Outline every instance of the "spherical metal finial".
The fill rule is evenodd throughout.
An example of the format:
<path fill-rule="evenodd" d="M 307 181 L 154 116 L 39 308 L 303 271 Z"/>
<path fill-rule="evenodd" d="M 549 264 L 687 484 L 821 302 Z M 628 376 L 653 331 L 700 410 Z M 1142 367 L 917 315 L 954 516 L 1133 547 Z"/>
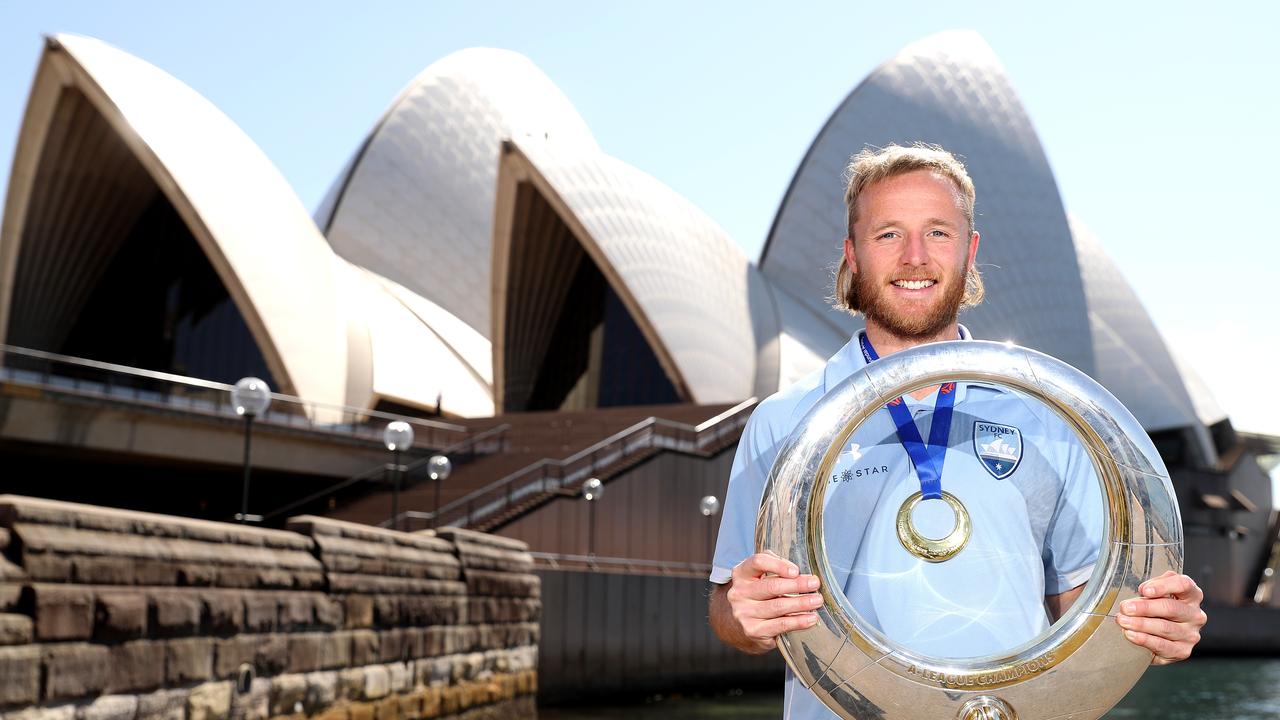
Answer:
<path fill-rule="evenodd" d="M 391 421 L 386 427 L 383 434 L 383 440 L 387 449 L 394 452 L 408 450 L 412 445 L 414 438 L 414 432 L 411 426 L 403 421 Z"/>
<path fill-rule="evenodd" d="M 270 404 L 270 390 L 266 382 L 256 377 L 245 377 L 238 381 L 231 392 L 233 404 L 237 415 L 255 417 L 264 413 Z"/>
<path fill-rule="evenodd" d="M 717 497 L 713 495 L 709 495 L 702 498 L 699 506 L 701 514 L 706 517 L 710 517 L 718 514 L 720 510 L 720 503 Z"/>
<path fill-rule="evenodd" d="M 431 480 L 444 481 L 451 475 L 452 465 L 448 457 L 441 455 L 433 455 L 428 462 L 428 475 Z"/>
<path fill-rule="evenodd" d="M 583 483 L 581 491 L 585 500 L 590 501 L 598 500 L 603 494 L 604 485 L 598 478 L 590 478 Z"/>

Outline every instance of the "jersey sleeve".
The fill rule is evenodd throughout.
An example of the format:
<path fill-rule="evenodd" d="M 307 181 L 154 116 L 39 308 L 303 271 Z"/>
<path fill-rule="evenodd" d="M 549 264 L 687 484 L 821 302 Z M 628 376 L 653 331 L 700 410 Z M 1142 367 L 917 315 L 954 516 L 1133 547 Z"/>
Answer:
<path fill-rule="evenodd" d="M 1097 561 L 1103 539 L 1106 515 L 1101 485 L 1090 457 L 1074 433 L 1064 426 L 1059 446 L 1063 450 L 1058 455 L 1062 473 L 1063 484 L 1057 505 L 1047 529 L 1044 563 L 1046 596 L 1068 591 L 1087 582 Z"/>
<path fill-rule="evenodd" d="M 754 411 L 741 436 L 732 467 L 710 577 L 711 582 L 721 584 L 729 582 L 733 567 L 755 552 L 755 528 L 761 500 L 769 474 L 778 451 L 767 419 L 769 412 L 768 404 L 763 404 Z"/>

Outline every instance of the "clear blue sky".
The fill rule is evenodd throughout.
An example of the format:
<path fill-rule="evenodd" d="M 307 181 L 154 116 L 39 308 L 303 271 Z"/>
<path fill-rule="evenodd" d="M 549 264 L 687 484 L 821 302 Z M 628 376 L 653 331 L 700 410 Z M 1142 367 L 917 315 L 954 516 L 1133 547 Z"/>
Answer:
<path fill-rule="evenodd" d="M 1280 362 L 1276 291 L 1280 233 L 1274 220 L 1280 163 L 1280 71 L 1275 34 L 1280 18 L 1276 3 L 996 3 L 817 3 L 677 2 L 625 3 L 253 2 L 0 2 L 0 182 L 4 184 L 43 33 L 72 32 L 98 37 L 161 67 L 203 94 L 244 128 L 290 180 L 304 203 L 313 209 L 342 164 L 396 93 L 423 67 L 461 47 L 503 47 L 526 54 L 566 92 L 606 151 L 662 179 L 716 219 L 754 260 L 776 207 L 804 151 L 833 108 L 868 72 L 907 43 L 940 29 L 977 28 L 1000 56 L 1042 139 L 1068 208 L 1097 234 L 1134 286 L 1174 348 L 1198 368 L 1240 426 L 1280 432 L 1274 403 L 1255 401 L 1254 381 Z"/>

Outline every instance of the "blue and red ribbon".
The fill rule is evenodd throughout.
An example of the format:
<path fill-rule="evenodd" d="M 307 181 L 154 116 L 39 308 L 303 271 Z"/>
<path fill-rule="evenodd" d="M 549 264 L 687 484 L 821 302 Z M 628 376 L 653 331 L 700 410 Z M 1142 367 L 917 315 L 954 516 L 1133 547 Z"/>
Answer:
<path fill-rule="evenodd" d="M 895 398 L 886 405 L 895 423 L 898 436 L 912 463 L 920 482 L 923 499 L 941 499 L 941 476 L 945 459 L 954 406 L 956 383 L 950 382 L 940 386 L 935 404 L 931 426 L 929 442 L 925 443 L 902 397 Z M 880 358 L 864 334 L 859 334 L 859 342 L 865 360 L 869 364 Z"/>

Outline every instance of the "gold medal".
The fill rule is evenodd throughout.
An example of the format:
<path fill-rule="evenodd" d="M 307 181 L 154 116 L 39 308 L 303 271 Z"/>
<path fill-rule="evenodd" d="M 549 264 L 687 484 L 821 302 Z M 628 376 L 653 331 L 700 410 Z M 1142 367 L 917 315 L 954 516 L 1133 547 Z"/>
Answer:
<path fill-rule="evenodd" d="M 905 549 L 914 556 L 929 562 L 938 563 L 948 560 L 961 551 L 967 543 L 971 534 L 971 525 L 969 516 L 963 504 L 953 495 L 945 491 L 941 493 L 942 498 L 951 508 L 955 518 L 954 528 L 946 537 L 939 539 L 927 538 L 915 528 L 912 518 L 913 511 L 923 498 L 923 494 L 919 490 L 907 498 L 899 509 L 896 523 L 899 540 Z"/>

